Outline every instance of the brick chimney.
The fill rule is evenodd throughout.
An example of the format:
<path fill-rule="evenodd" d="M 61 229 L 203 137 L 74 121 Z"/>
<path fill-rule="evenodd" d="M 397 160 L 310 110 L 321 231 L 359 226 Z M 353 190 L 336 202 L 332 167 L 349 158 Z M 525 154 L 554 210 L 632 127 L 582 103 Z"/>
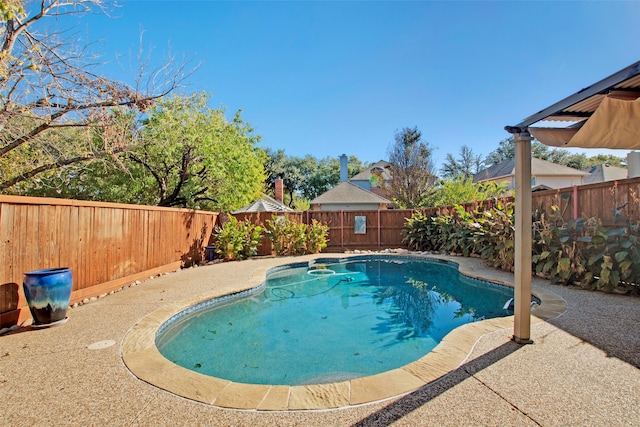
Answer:
<path fill-rule="evenodd" d="M 283 182 L 282 178 L 278 177 L 274 182 L 275 191 L 275 199 L 282 203 L 283 203 L 284 190 L 283 186 Z"/>

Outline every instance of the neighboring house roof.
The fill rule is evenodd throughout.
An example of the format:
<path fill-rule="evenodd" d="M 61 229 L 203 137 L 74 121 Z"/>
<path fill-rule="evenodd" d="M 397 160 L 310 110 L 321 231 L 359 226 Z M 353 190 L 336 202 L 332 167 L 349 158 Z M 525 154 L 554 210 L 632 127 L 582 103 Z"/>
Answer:
<path fill-rule="evenodd" d="M 351 204 L 369 204 L 373 203 L 380 204 L 391 204 L 391 201 L 372 192 L 364 189 L 348 181 L 345 181 L 317 197 L 310 202 L 312 205 L 317 204 L 342 204 L 346 203 Z"/>
<path fill-rule="evenodd" d="M 350 181 L 370 181 L 373 174 L 374 169 L 379 169 L 382 177 L 386 181 L 393 180 L 389 169 L 390 163 L 383 160 L 381 160 L 369 166 L 363 171 L 350 178 Z"/>
<path fill-rule="evenodd" d="M 248 205 L 233 212 L 233 213 L 258 212 L 293 212 L 295 211 L 283 203 L 265 194 L 262 194 L 261 198 Z"/>
<path fill-rule="evenodd" d="M 536 158 L 532 158 L 531 169 L 532 176 L 586 176 L 590 173 L 554 163 Z M 515 159 L 511 158 L 503 161 L 477 173 L 473 178 L 473 182 L 480 182 L 499 178 L 515 176 Z"/>
<path fill-rule="evenodd" d="M 374 187 L 372 186 L 369 191 L 370 191 L 376 194 L 381 197 L 388 199 L 389 199 L 389 192 L 386 188 Z"/>
<path fill-rule="evenodd" d="M 626 179 L 628 176 L 628 170 L 624 168 L 617 167 L 604 164 L 600 164 L 592 167 L 586 171 L 590 174 L 584 178 L 583 182 L 586 184 L 603 182 Z"/>
<path fill-rule="evenodd" d="M 542 184 L 541 185 L 537 185 L 531 188 L 532 193 L 533 192 L 542 191 L 553 189 L 552 188 L 546 185 Z"/>

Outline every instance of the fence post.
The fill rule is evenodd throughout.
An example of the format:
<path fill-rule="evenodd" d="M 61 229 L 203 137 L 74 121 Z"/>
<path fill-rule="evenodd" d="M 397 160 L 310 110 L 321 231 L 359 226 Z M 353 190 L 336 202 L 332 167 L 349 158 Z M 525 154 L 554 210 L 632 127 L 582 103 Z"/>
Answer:
<path fill-rule="evenodd" d="M 578 186 L 574 184 L 573 189 L 573 219 L 577 219 L 579 215 L 578 210 Z"/>
<path fill-rule="evenodd" d="M 344 250 L 344 231 L 343 214 L 343 210 L 341 210 L 340 213 L 340 223 L 341 241 L 341 249 Z"/>
<path fill-rule="evenodd" d="M 380 209 L 378 209 L 377 214 L 377 220 L 378 238 L 378 250 L 382 249 L 381 248 L 381 214 Z"/>

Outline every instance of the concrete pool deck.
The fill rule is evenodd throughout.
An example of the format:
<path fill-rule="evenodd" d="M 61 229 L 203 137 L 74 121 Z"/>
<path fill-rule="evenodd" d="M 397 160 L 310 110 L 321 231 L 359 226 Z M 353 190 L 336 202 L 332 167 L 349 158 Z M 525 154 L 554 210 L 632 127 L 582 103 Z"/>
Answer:
<path fill-rule="evenodd" d="M 138 327 L 157 313 L 179 310 L 183 302 L 213 292 L 222 295 L 251 287 L 267 269 L 279 265 L 318 257 L 266 258 L 187 269 L 168 274 L 71 310 L 66 325 L 38 330 L 26 327 L 0 337 L 0 425 L 253 425 L 457 425 L 640 425 L 640 299 L 551 285 L 545 280 L 533 279 L 536 292 L 559 296 L 546 309 L 557 306 L 545 315 L 544 304 L 533 314 L 544 318 L 566 309 L 560 316 L 532 324 L 532 345 L 520 346 L 510 341 L 512 321 L 473 333 L 467 349 L 459 355 L 444 354 L 433 367 L 452 371 L 426 386 L 428 373 L 405 367 L 402 372 L 393 371 L 347 392 L 350 398 L 333 405 L 344 408 L 315 411 L 282 411 L 274 409 L 313 409 L 323 390 L 309 390 L 305 398 L 296 396 L 295 390 L 275 390 L 271 401 L 262 390 L 242 389 L 230 382 L 217 392 L 178 372 L 179 390 L 165 391 L 137 378 L 124 366 L 131 355 L 148 348 L 148 335 L 134 339 Z M 461 270 L 501 282 L 512 282 L 514 275 L 485 268 L 479 259 L 450 258 L 461 265 Z M 176 376 L 167 368 L 137 360 L 140 369 L 155 373 L 160 382 Z M 208 390 L 209 395 L 199 400 L 188 394 L 196 390 Z M 228 410 L 218 406 L 244 407 L 251 410 Z M 281 408 L 286 396 L 287 408 Z M 408 388 L 402 378 L 409 379 Z"/>

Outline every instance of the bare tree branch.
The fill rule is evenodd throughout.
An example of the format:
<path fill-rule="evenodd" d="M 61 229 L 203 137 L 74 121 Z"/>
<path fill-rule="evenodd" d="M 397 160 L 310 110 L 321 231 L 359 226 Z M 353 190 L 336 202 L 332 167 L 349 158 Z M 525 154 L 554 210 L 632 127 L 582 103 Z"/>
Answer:
<path fill-rule="evenodd" d="M 4 191 L 16 184 L 57 167 L 66 167 L 74 162 L 84 162 L 101 156 L 95 148 L 96 139 L 101 139 L 108 152 L 124 152 L 134 143 L 135 133 L 130 134 L 130 143 L 122 144 L 122 133 L 108 131 L 126 111 L 145 112 L 159 99 L 179 87 L 187 76 L 182 63 L 173 68 L 174 61 L 170 60 L 153 72 L 148 72 L 145 64 L 139 64 L 139 73 L 132 85 L 104 77 L 91 71 L 97 64 L 90 62 L 96 57 L 87 52 L 88 44 L 78 45 L 65 30 L 58 29 L 43 33 L 41 23 L 50 18 L 61 21 L 64 16 L 90 13 L 92 7 L 104 12 L 110 3 L 103 0 L 43 0 L 37 3 L 27 3 L 33 10 L 25 11 L 21 0 L 9 0 L 12 7 L 0 15 L 0 137 L 0 191 Z M 65 147 L 59 147 L 55 150 L 45 150 L 53 133 L 63 128 L 95 128 L 97 132 L 84 133 L 84 140 L 65 141 Z M 110 134 L 118 135 L 119 141 L 106 141 Z M 114 143 L 119 150 L 113 150 Z"/>
<path fill-rule="evenodd" d="M 56 162 L 42 165 L 27 172 L 21 175 L 0 183 L 0 191 L 13 186 L 21 182 L 31 178 L 41 173 L 55 169 L 59 169 L 66 166 L 88 160 L 95 159 L 112 155 L 116 153 L 125 151 L 124 146 L 120 149 L 116 149 L 115 153 L 113 150 L 106 151 L 94 152 L 84 156 L 79 156 L 67 159 L 60 159 Z"/>

